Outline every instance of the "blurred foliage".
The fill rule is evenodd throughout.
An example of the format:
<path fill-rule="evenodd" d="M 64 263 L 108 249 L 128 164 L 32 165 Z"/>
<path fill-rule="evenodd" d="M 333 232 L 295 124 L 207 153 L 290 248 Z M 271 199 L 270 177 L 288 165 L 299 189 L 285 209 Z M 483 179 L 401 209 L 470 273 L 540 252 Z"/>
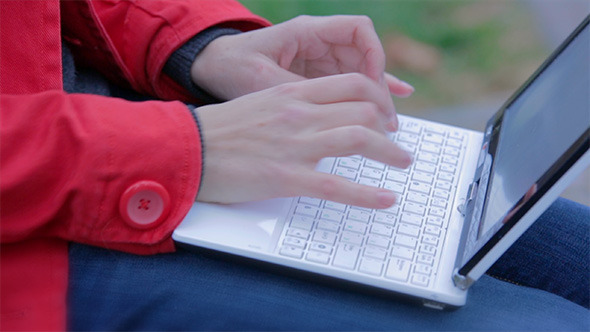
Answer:
<path fill-rule="evenodd" d="M 396 102 L 407 110 L 468 102 L 498 92 L 515 89 L 530 75 L 548 53 L 538 39 L 528 10 L 523 2 L 514 0 L 240 0 L 246 7 L 276 24 L 300 15 L 328 15 L 343 14 L 366 15 L 372 19 L 388 56 L 388 71 L 414 85 L 417 91 L 411 99 Z M 425 65 L 420 70 L 420 63 L 413 66 L 393 65 L 390 60 L 397 57 L 418 57 L 414 54 L 404 54 L 404 45 L 417 46 L 430 54 L 426 59 L 437 62 L 434 68 Z M 400 34 L 408 38 L 397 44 Z"/>

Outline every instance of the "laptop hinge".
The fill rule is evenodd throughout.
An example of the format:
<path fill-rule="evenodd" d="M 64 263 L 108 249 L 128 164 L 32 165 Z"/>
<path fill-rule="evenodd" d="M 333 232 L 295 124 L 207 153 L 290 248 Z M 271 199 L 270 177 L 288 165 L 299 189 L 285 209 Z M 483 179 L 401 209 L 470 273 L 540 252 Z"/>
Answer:
<path fill-rule="evenodd" d="M 457 208 L 460 213 L 464 218 L 466 216 L 469 204 L 474 201 L 477 195 L 479 179 L 478 181 L 474 182 L 469 185 L 468 192 L 466 196 L 466 200 L 464 204 L 460 204 Z"/>
<path fill-rule="evenodd" d="M 460 288 L 461 290 L 465 290 L 469 288 L 475 281 L 474 279 L 462 275 L 458 273 L 459 269 L 455 269 L 454 273 L 453 274 L 453 281 L 456 287 Z"/>

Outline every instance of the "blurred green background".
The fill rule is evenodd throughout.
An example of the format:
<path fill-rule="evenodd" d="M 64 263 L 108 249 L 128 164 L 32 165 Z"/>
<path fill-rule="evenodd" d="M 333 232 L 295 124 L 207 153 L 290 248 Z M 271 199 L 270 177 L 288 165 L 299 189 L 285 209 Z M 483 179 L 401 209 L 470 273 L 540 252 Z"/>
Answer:
<path fill-rule="evenodd" d="M 410 114 L 414 110 L 468 103 L 482 97 L 516 89 L 529 76 L 549 53 L 540 41 L 535 30 L 530 11 L 522 1 L 506 0 L 240 0 L 247 8 L 276 24 L 302 14 L 311 15 L 355 14 L 370 16 L 386 50 L 388 71 L 415 86 L 416 92 L 412 98 L 396 101 L 399 111 Z"/>

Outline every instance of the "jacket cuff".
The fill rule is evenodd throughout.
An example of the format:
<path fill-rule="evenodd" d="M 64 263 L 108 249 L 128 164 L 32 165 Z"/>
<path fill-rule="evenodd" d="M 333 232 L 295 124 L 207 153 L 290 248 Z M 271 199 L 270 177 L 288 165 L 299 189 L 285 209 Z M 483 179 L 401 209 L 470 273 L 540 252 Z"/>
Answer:
<path fill-rule="evenodd" d="M 191 77 L 191 67 L 196 57 L 210 42 L 219 37 L 226 35 L 231 35 L 240 33 L 242 31 L 230 28 L 212 27 L 203 31 L 195 36 L 173 53 L 167 61 L 162 71 L 188 91 L 192 95 L 205 104 L 216 103 L 222 101 L 208 93 L 194 83 Z"/>

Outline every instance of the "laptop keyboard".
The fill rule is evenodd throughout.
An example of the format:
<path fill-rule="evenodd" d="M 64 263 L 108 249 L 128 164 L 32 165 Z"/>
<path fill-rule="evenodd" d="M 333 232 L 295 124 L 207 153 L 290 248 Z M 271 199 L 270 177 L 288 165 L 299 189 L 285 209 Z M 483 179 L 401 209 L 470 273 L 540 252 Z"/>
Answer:
<path fill-rule="evenodd" d="M 409 283 L 426 288 L 433 283 L 440 256 L 461 162 L 460 153 L 467 139 L 463 132 L 428 122 L 400 118 L 400 130 L 392 135 L 392 140 L 414 156 L 414 162 L 409 169 L 400 169 L 358 156 L 336 158 L 331 172 L 361 184 L 389 189 L 398 194 L 398 202 L 392 207 L 382 210 L 372 210 L 313 198 L 301 197 L 294 202 L 279 250 L 280 255 L 350 271 L 354 270 L 367 275 Z"/>

